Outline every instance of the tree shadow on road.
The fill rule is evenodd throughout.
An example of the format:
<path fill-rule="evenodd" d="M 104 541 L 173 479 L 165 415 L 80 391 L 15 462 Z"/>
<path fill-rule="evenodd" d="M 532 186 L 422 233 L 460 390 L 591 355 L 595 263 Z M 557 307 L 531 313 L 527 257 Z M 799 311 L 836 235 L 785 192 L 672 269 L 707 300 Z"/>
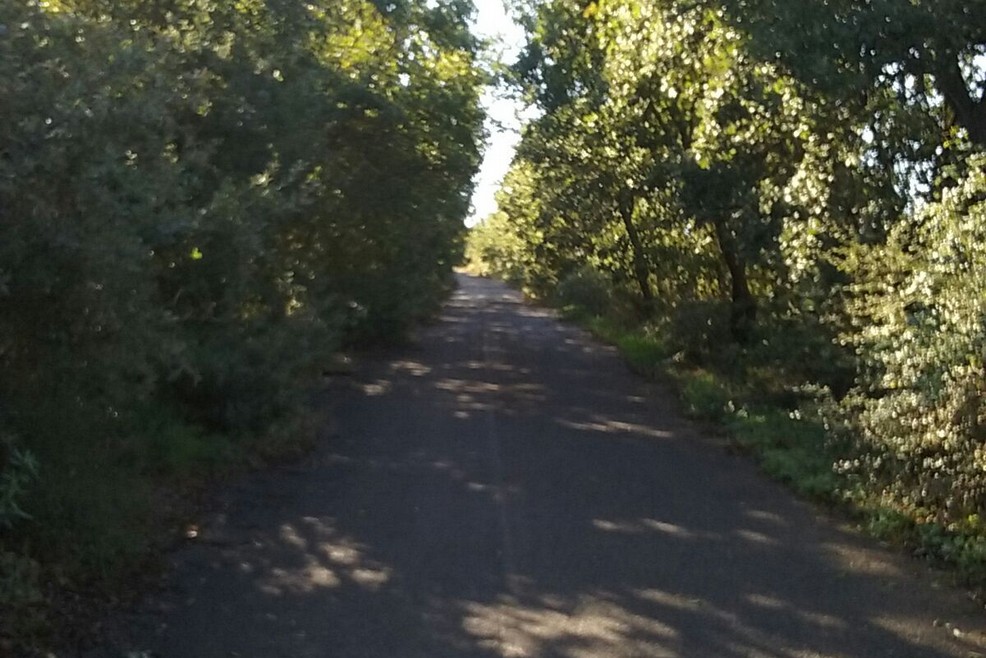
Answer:
<path fill-rule="evenodd" d="M 910 563 L 826 522 L 755 473 L 751 466 L 703 441 L 622 367 L 616 355 L 492 284 L 472 282 L 414 348 L 370 364 L 340 401 L 339 434 L 304 466 L 255 478 L 227 494 L 225 511 L 214 519 L 196 545 L 178 555 L 173 587 L 145 607 L 139 640 L 166 656 L 262 656 L 546 658 L 621 657 L 968 656 L 973 649 L 931 625 L 935 617 L 965 629 L 983 622 L 972 606 L 949 591 L 935 591 Z"/>

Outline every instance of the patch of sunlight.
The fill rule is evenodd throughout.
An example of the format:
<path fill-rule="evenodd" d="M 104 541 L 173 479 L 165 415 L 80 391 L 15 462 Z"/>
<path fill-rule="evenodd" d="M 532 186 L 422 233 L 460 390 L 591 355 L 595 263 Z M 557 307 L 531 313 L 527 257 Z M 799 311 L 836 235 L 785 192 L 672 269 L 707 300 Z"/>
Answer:
<path fill-rule="evenodd" d="M 516 311 L 517 315 L 527 318 L 546 319 L 556 319 L 559 313 L 553 309 L 531 306 L 523 306 Z M 512 296 L 503 295 L 498 301 L 506 303 L 521 303 L 521 300 Z M 557 328 L 553 326 L 549 328 L 553 330 Z"/>
<path fill-rule="evenodd" d="M 387 394 L 392 387 L 391 381 L 383 380 L 377 380 L 376 382 L 365 384 L 361 387 L 364 393 L 369 396 L 381 396 Z"/>
<path fill-rule="evenodd" d="M 821 546 L 823 552 L 836 561 L 840 567 L 855 573 L 885 577 L 897 577 L 903 575 L 900 567 L 892 562 L 890 558 L 871 551 L 843 544 L 828 543 Z"/>
<path fill-rule="evenodd" d="M 666 430 L 661 430 L 639 424 L 609 419 L 597 418 L 588 421 L 573 421 L 559 418 L 557 422 L 564 427 L 576 430 L 598 432 L 613 434 L 632 434 L 645 437 L 663 439 L 672 438 L 674 434 Z"/>
<path fill-rule="evenodd" d="M 258 586 L 261 591 L 272 596 L 298 595 L 339 588 L 346 582 L 369 591 L 377 591 L 390 582 L 393 576 L 393 570 L 368 558 L 363 547 L 351 538 L 341 537 L 323 520 L 313 517 L 303 517 L 301 529 L 291 524 L 282 525 L 279 532 L 280 538 L 286 547 L 296 549 L 300 554 L 293 562 L 301 563 L 297 568 L 273 567 L 259 578 Z M 258 567 L 244 563 L 240 570 L 252 574 Z"/>
<path fill-rule="evenodd" d="M 435 385 L 439 390 L 455 393 L 469 393 L 473 394 L 490 393 L 496 393 L 500 391 L 501 387 L 497 384 L 486 382 L 450 378 L 446 378 L 437 382 Z"/>
<path fill-rule="evenodd" d="M 684 539 L 698 539 L 699 535 L 681 526 L 652 519 L 626 520 L 616 520 L 594 519 L 591 524 L 597 529 L 606 532 L 625 534 L 642 534 L 652 532 L 656 532 Z M 714 535 L 709 535 L 708 538 L 714 538 Z"/>
<path fill-rule="evenodd" d="M 695 539 L 698 535 L 679 525 L 658 521 L 651 519 L 644 519 L 642 523 L 644 527 L 670 535 L 690 539 Z"/>
<path fill-rule="evenodd" d="M 736 530 L 734 534 L 745 541 L 766 546 L 779 546 L 780 544 L 777 540 L 762 533 L 745 529 Z"/>
<path fill-rule="evenodd" d="M 518 368 L 513 365 L 504 363 L 490 362 L 486 360 L 471 360 L 462 364 L 466 369 L 473 370 L 477 370 L 501 372 L 507 373 L 525 375 L 530 374 L 530 369 L 524 368 Z"/>
<path fill-rule="evenodd" d="M 502 389 L 499 385 L 486 382 L 473 381 L 449 378 L 436 383 L 436 388 L 455 395 L 455 402 L 459 408 L 456 418 L 469 418 L 469 412 L 487 411 L 494 409 L 494 405 L 488 402 L 480 401 L 480 397 L 497 393 Z"/>
<path fill-rule="evenodd" d="M 502 600 L 494 604 L 470 603 L 465 605 L 463 627 L 483 649 L 503 658 L 542 656 L 546 650 L 564 647 L 566 656 L 573 658 L 595 658 L 612 655 L 645 655 L 657 658 L 673 658 L 680 655 L 671 645 L 677 643 L 679 634 L 676 629 L 653 618 L 634 613 L 615 603 L 597 600 L 584 601 L 571 611 L 564 611 L 545 604 L 526 606 L 512 600 Z"/>
<path fill-rule="evenodd" d="M 780 610 L 788 607 L 787 603 L 777 598 L 759 594 L 751 594 L 746 596 L 746 600 L 751 604 L 757 607 L 775 610 Z"/>
<path fill-rule="evenodd" d="M 932 634 L 915 633 L 915 629 L 927 628 L 928 620 L 911 617 L 874 616 L 867 620 L 870 624 L 897 637 L 902 638 L 909 644 L 909 648 L 916 650 L 920 647 L 931 649 L 936 649 L 937 647 Z M 963 631 L 949 624 L 942 627 L 937 630 L 962 639 Z M 978 654 L 970 652 L 970 657 Z"/>
<path fill-rule="evenodd" d="M 389 569 L 376 569 L 364 567 L 353 570 L 350 575 L 353 581 L 360 585 L 365 589 L 372 591 L 377 591 L 389 582 L 392 576 L 392 571 Z"/>
<path fill-rule="evenodd" d="M 643 528 L 638 524 L 634 522 L 622 521 L 611 521 L 599 519 L 594 519 L 592 525 L 597 529 L 606 532 L 626 534 L 639 534 L 643 532 Z"/>
<path fill-rule="evenodd" d="M 432 368 L 416 361 L 406 360 L 400 360 L 391 363 L 390 368 L 391 372 L 398 373 L 407 373 L 417 377 L 424 376 L 432 372 Z"/>
<path fill-rule="evenodd" d="M 282 541 L 292 547 L 302 550 L 307 550 L 308 546 L 307 541 L 301 537 L 294 526 L 290 524 L 283 524 L 280 528 L 279 534 Z"/>
<path fill-rule="evenodd" d="M 686 611 L 697 611 L 703 608 L 704 602 L 698 598 L 692 598 L 666 592 L 662 590 L 654 589 L 646 589 L 635 592 L 640 599 L 666 607 Z"/>
<path fill-rule="evenodd" d="M 442 460 L 432 462 L 431 466 L 436 470 L 446 473 L 451 480 L 458 481 L 463 481 L 467 480 L 469 475 L 466 471 L 456 464 Z"/>
<path fill-rule="evenodd" d="M 345 567 L 354 567 L 360 562 L 360 552 L 352 545 L 341 543 L 339 544 L 324 544 L 320 547 L 322 552 L 329 561 L 337 565 Z"/>
<path fill-rule="evenodd" d="M 839 618 L 832 615 L 822 613 L 806 611 L 797 611 L 797 615 L 805 621 L 816 626 L 832 630 L 843 630 L 849 627 L 847 622 Z"/>
<path fill-rule="evenodd" d="M 746 510 L 745 515 L 753 519 L 761 521 L 765 521 L 782 526 L 787 525 L 787 522 L 778 514 L 761 510 Z"/>
<path fill-rule="evenodd" d="M 342 583 L 340 579 L 334 571 L 322 565 L 313 556 L 306 556 L 306 563 L 301 569 L 292 569 L 274 568 L 263 580 L 260 585 L 261 591 L 272 596 L 280 596 L 292 594 L 308 594 L 320 589 L 330 589 L 339 587 Z"/>
<path fill-rule="evenodd" d="M 438 318 L 441 323 L 456 324 L 469 324 L 472 320 L 467 317 L 458 316 L 450 314 L 443 314 Z M 450 304 L 450 306 L 462 308 L 462 305 L 458 305 Z"/>
<path fill-rule="evenodd" d="M 750 594 L 745 597 L 747 602 L 756 607 L 774 611 L 783 611 L 799 618 L 806 623 L 822 628 L 830 630 L 847 629 L 848 625 L 845 621 L 833 615 L 822 613 L 797 609 L 787 602 L 772 596 L 760 594 Z"/>

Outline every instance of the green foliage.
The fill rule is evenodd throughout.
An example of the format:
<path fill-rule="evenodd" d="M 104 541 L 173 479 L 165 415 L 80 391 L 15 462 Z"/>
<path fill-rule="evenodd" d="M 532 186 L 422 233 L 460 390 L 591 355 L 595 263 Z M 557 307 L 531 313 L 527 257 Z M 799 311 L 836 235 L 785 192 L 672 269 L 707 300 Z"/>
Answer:
<path fill-rule="evenodd" d="M 163 483 L 193 479 L 245 460 L 248 449 L 268 454 L 259 437 L 290 431 L 329 357 L 346 345 L 396 339 L 433 311 L 451 288 L 451 265 L 458 262 L 484 121 L 478 99 L 485 79 L 468 25 L 471 3 L 415 0 L 390 5 L 364 0 L 327 3 L 55 0 L 0 3 L 0 214 L 0 432 L 13 432 L 44 467 L 30 497 L 31 520 L 18 521 L 30 467 L 26 452 L 16 451 L 0 475 L 0 515 L 5 551 L 40 562 L 44 579 L 62 575 L 71 583 L 120 581 L 140 562 L 154 536 L 155 496 Z M 304 441 L 276 440 L 288 450 Z"/>
<path fill-rule="evenodd" d="M 914 225 L 901 225 L 884 250 L 862 252 L 859 266 L 872 270 L 872 275 L 855 286 L 855 330 L 845 336 L 863 357 L 860 383 L 841 404 L 841 429 L 854 439 L 856 451 L 840 463 L 845 472 L 909 512 L 948 527 L 959 526 L 986 506 L 986 462 L 983 458 L 983 428 L 986 418 L 982 357 L 986 349 L 986 302 L 979 292 L 984 289 L 986 205 L 986 175 L 983 158 L 973 158 L 964 173 L 955 175 L 959 183 L 943 192 L 941 199 L 923 209 Z"/>
<path fill-rule="evenodd" d="M 531 164 L 521 161 L 516 163 L 506 175 L 497 198 L 501 210 L 487 218 L 469 232 L 466 250 L 470 268 L 478 274 L 495 276 L 522 288 L 534 297 L 544 297 L 550 294 L 557 279 L 557 271 L 553 255 L 556 251 L 546 239 L 544 229 L 537 224 L 541 205 L 534 197 L 539 174 Z"/>
<path fill-rule="evenodd" d="M 905 151 L 926 150 L 935 145 L 910 139 L 915 128 L 947 133 L 959 129 L 965 132 L 960 141 L 970 140 L 981 148 L 986 144 L 986 120 L 982 113 L 982 86 L 986 73 L 971 62 L 983 52 L 986 34 L 982 21 L 971 18 L 982 14 L 981 5 L 955 2 L 924 3 L 884 0 L 862 3 L 845 0 L 823 3 L 764 0 L 729 0 L 722 4 L 734 24 L 753 35 L 757 53 L 778 59 L 788 70 L 840 104 L 865 103 L 868 95 L 877 96 L 881 92 L 900 98 L 906 111 L 874 116 L 874 125 L 881 127 L 878 147 L 899 146 Z"/>
<path fill-rule="evenodd" d="M 625 319 L 616 318 L 611 314 L 590 316 L 575 313 L 572 317 L 586 326 L 598 338 L 617 347 L 630 369 L 639 374 L 652 378 L 662 371 L 670 353 L 665 341 L 659 332 L 627 324 Z"/>
<path fill-rule="evenodd" d="M 39 584 L 39 566 L 35 561 L 12 552 L 0 551 L 0 609 L 40 603 L 42 599 Z"/>
<path fill-rule="evenodd" d="M 613 299 L 614 293 L 612 284 L 607 275 L 591 267 L 583 267 L 561 278 L 555 290 L 556 301 L 560 306 L 578 308 L 581 312 L 596 316 L 605 314 L 613 305 Z"/>
<path fill-rule="evenodd" d="M 675 350 L 688 362 L 698 364 L 715 360 L 713 354 L 720 354 L 723 349 L 731 345 L 729 330 L 729 310 L 727 305 L 717 301 L 696 301 L 683 303 L 674 311 L 669 324 L 670 341 Z"/>
<path fill-rule="evenodd" d="M 765 471 L 773 477 L 790 485 L 802 495 L 821 500 L 831 500 L 842 486 L 841 479 L 832 467 L 838 451 L 830 444 L 823 425 L 818 419 L 802 417 L 801 413 L 769 408 L 761 411 L 741 410 L 730 420 L 729 427 L 739 443 L 754 452 Z"/>
<path fill-rule="evenodd" d="M 39 473 L 38 463 L 33 454 L 15 445 L 13 441 L 0 435 L 0 532 L 9 531 L 19 522 L 30 519 L 30 515 L 22 509 L 23 500 L 26 496 L 30 486 L 38 479 Z"/>
<path fill-rule="evenodd" d="M 734 407 L 733 396 L 720 379 L 711 373 L 699 370 L 685 373 L 682 377 L 682 396 L 687 414 L 694 418 L 716 422 L 720 422 L 724 420 Z"/>
<path fill-rule="evenodd" d="M 626 331 L 615 342 L 631 369 L 636 372 L 650 376 L 654 376 L 662 367 L 670 353 L 665 340 L 655 333 L 646 329 L 642 332 Z"/>
<path fill-rule="evenodd" d="M 689 414 L 727 424 L 773 474 L 812 496 L 827 497 L 909 520 L 908 540 L 972 573 L 985 532 L 977 520 L 986 506 L 984 339 L 985 205 L 984 22 L 968 21 L 971 9 L 962 3 L 836 2 L 609 0 L 588 3 L 549 0 L 526 5 L 527 47 L 513 69 L 516 85 L 540 112 L 525 129 L 518 154 L 498 197 L 500 211 L 480 234 L 489 273 L 508 277 L 544 299 L 560 300 L 599 335 L 622 348 L 635 371 L 650 374 L 669 366 L 677 373 Z M 606 273 L 613 293 L 608 301 L 580 273 L 586 269 Z M 815 418 L 813 391 L 825 391 L 821 423 L 788 417 L 800 413 Z"/>
<path fill-rule="evenodd" d="M 935 522 L 918 522 L 912 514 L 902 512 L 891 504 L 867 508 L 865 527 L 874 536 L 911 547 L 916 554 L 954 565 L 963 579 L 969 582 L 980 583 L 986 581 L 986 541 L 981 528 L 971 526 L 965 529 L 949 529 Z"/>
<path fill-rule="evenodd" d="M 621 354 L 634 371 L 650 378 L 671 379 L 678 388 L 685 413 L 695 419 L 720 424 L 741 447 L 753 454 L 767 473 L 790 486 L 804 496 L 825 501 L 841 500 L 844 480 L 833 467 L 844 447 L 833 442 L 819 416 L 772 406 L 760 383 L 752 380 L 748 373 L 731 368 L 715 371 L 699 369 L 682 360 L 680 351 L 677 358 L 668 358 L 669 350 L 660 330 L 622 327 L 605 318 L 599 317 L 585 321 L 596 336 L 618 347 Z"/>

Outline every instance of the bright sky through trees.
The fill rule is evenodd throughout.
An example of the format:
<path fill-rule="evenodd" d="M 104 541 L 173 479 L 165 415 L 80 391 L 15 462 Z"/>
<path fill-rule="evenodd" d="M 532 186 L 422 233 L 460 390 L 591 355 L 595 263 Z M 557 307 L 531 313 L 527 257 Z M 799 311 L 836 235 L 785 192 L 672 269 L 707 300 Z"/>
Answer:
<path fill-rule="evenodd" d="M 489 142 L 481 169 L 477 177 L 477 185 L 473 198 L 473 210 L 466 223 L 470 226 L 483 219 L 496 209 L 494 194 L 509 166 L 519 139 L 520 122 L 517 116 L 520 106 L 517 102 L 506 97 L 501 90 L 490 88 L 485 93 L 483 102 L 488 111 L 487 128 L 489 132 Z M 511 19 L 502 0 L 477 0 L 478 15 L 475 31 L 479 36 L 496 40 L 498 44 L 494 48 L 499 52 L 501 61 L 512 62 L 522 47 L 525 39 L 523 29 Z"/>

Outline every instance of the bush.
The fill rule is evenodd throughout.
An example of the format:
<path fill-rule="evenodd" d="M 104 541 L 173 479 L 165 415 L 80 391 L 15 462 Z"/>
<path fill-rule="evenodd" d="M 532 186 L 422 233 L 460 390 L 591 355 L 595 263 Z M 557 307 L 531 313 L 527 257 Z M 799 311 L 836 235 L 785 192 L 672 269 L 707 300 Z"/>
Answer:
<path fill-rule="evenodd" d="M 604 273 L 589 266 L 584 266 L 563 277 L 555 289 L 555 300 L 561 307 L 568 307 L 577 312 L 593 316 L 602 316 L 613 310 L 614 304 L 613 298 L 614 294 L 613 287 L 609 277 Z"/>
<path fill-rule="evenodd" d="M 2 428 L 20 435 L 23 447 L 0 462 L 0 552 L 4 565 L 40 565 L 42 577 L 95 591 L 124 582 L 152 547 L 166 513 L 155 503 L 162 487 L 200 478 L 229 462 L 240 464 L 269 432 L 293 428 L 325 361 L 348 340 L 394 340 L 431 311 L 448 291 L 452 264 L 458 256 L 483 123 L 479 100 L 482 77 L 462 4 L 413 2 L 395 11 L 365 0 L 349 0 L 320 7 L 290 3 L 170 3 L 165 13 L 158 2 L 0 2 L 0 353 Z M 45 467 L 31 491 L 31 523 L 21 523 L 24 487 L 31 472 L 28 448 Z M 303 442 L 278 438 L 275 444 L 289 449 Z"/>
<path fill-rule="evenodd" d="M 31 453 L 16 445 L 12 437 L 0 434 L 0 615 L 14 624 L 13 631 L 34 622 L 32 614 L 23 620 L 13 612 L 40 603 L 42 599 L 40 584 L 40 565 L 32 558 L 10 549 L 10 539 L 17 526 L 31 520 L 31 515 L 22 508 L 31 488 L 37 484 L 39 469 L 37 461 Z M 0 628 L 0 640 L 5 631 Z"/>
<path fill-rule="evenodd" d="M 683 374 L 682 396 L 686 406 L 687 413 L 694 418 L 716 422 L 722 422 L 734 409 L 734 404 L 732 396 L 723 383 L 711 373 L 700 371 L 691 371 Z"/>
<path fill-rule="evenodd" d="M 854 444 L 854 453 L 840 463 L 843 471 L 864 489 L 896 505 L 914 517 L 952 528 L 978 527 L 978 516 L 986 505 L 986 380 L 982 358 L 986 351 L 986 298 L 980 293 L 986 286 L 986 158 L 973 158 L 959 184 L 944 193 L 941 200 L 925 208 L 915 224 L 904 224 L 893 233 L 887 248 L 860 257 L 871 273 L 855 290 L 857 331 L 846 337 L 862 356 L 860 383 L 842 402 L 841 413 L 831 420 Z"/>
<path fill-rule="evenodd" d="M 13 439 L 0 434 L 0 532 L 11 530 L 18 522 L 31 518 L 29 514 L 22 509 L 22 499 L 26 496 L 28 489 L 38 478 L 38 464 L 33 454 L 15 445 Z"/>
<path fill-rule="evenodd" d="M 721 365 L 732 357 L 723 358 L 724 352 L 735 346 L 730 331 L 730 308 L 727 302 L 714 300 L 684 302 L 673 311 L 669 328 L 669 346 L 686 361 L 697 364 L 717 362 Z"/>
<path fill-rule="evenodd" d="M 735 415 L 730 421 L 729 425 L 740 444 L 754 451 L 765 471 L 773 477 L 788 484 L 803 495 L 824 500 L 832 500 L 841 488 L 842 482 L 832 467 L 839 451 L 829 441 L 824 427 L 817 418 L 805 418 L 798 412 L 790 412 L 780 409 L 768 409 L 761 411 L 744 411 Z"/>

